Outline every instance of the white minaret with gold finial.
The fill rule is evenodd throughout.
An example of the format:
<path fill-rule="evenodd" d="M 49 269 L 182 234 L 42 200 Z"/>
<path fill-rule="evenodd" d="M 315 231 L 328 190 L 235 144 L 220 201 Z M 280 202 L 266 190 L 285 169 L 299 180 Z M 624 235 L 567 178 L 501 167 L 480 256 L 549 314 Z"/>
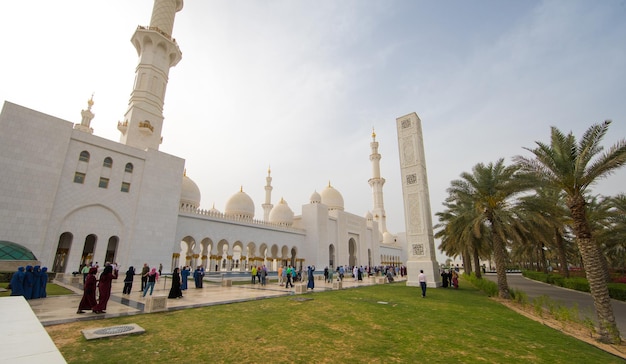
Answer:
<path fill-rule="evenodd" d="M 269 221 L 269 214 L 273 207 L 273 204 L 271 204 L 271 194 L 273 187 L 271 186 L 272 178 L 270 175 L 271 174 L 271 170 L 268 166 L 268 174 L 266 178 L 265 195 L 265 203 L 261 205 L 264 211 L 264 221 Z"/>
<path fill-rule="evenodd" d="M 93 134 L 93 128 L 90 127 L 90 124 L 95 115 L 91 110 L 94 103 L 93 98 L 93 93 L 91 97 L 88 101 L 88 108 L 85 110 L 81 110 L 81 123 L 74 125 L 74 129 Z"/>
<path fill-rule="evenodd" d="M 383 233 L 387 232 L 386 223 L 386 216 L 383 199 L 383 187 L 385 183 L 385 179 L 380 176 L 380 162 L 381 156 L 378 152 L 378 148 L 379 144 L 376 140 L 376 133 L 372 129 L 372 141 L 370 144 L 371 149 L 370 160 L 372 163 L 372 178 L 370 178 L 368 182 L 372 189 L 373 197 L 373 208 L 372 212 L 373 216 L 373 220 L 377 222 L 379 226 L 379 231 Z"/>
<path fill-rule="evenodd" d="M 131 40 L 137 51 L 139 58 L 139 63 L 136 69 L 134 88 L 130 97 L 128 109 L 124 117 L 124 121 L 118 123 L 118 128 L 122 134 L 120 139 L 121 143 L 141 149 L 158 149 L 162 139 L 161 135 L 164 117 L 163 112 L 164 99 L 168 80 L 169 69 L 177 64 L 182 58 L 182 54 L 172 34 L 175 14 L 183 8 L 183 0 L 155 0 L 150 25 L 138 27 Z"/>

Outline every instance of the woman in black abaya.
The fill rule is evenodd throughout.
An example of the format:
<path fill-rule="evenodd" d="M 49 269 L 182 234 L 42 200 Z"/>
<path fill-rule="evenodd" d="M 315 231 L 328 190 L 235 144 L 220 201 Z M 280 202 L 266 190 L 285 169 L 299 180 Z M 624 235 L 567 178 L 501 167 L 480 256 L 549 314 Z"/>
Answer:
<path fill-rule="evenodd" d="M 168 298 L 173 299 L 177 298 L 181 298 L 183 297 L 181 289 L 181 279 L 178 266 L 173 270 L 172 277 L 172 285 L 169 293 Z"/>

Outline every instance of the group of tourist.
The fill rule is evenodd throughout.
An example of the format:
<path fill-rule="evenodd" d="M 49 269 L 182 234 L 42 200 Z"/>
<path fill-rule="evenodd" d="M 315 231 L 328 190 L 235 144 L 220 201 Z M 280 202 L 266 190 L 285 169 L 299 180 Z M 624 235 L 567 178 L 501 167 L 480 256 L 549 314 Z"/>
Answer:
<path fill-rule="evenodd" d="M 251 282 L 254 286 L 258 280 L 258 282 L 261 286 L 265 286 L 267 281 L 268 271 L 267 272 L 267 267 L 264 265 L 257 267 L 256 265 L 252 265 L 251 270 Z"/>
<path fill-rule="evenodd" d="M 118 278 L 118 273 L 117 264 L 113 263 L 113 264 L 107 262 L 102 272 L 97 278 L 98 269 L 98 265 L 90 265 L 84 282 L 83 295 L 76 313 L 81 314 L 85 312 L 85 310 L 90 310 L 97 314 L 106 313 L 107 304 L 111 295 L 112 280 Z M 96 292 L 98 293 L 98 297 L 96 297 Z"/>
<path fill-rule="evenodd" d="M 456 270 L 450 270 L 446 269 L 441 271 L 442 283 L 442 287 L 444 288 L 453 287 L 458 290 L 458 274 Z"/>
<path fill-rule="evenodd" d="M 11 296 L 22 296 L 28 300 L 41 298 L 45 298 L 47 295 L 46 288 L 48 280 L 47 267 L 42 268 L 38 265 L 34 266 L 29 265 L 25 267 L 18 267 L 17 271 L 12 276 L 8 287 L 11 291 Z"/>

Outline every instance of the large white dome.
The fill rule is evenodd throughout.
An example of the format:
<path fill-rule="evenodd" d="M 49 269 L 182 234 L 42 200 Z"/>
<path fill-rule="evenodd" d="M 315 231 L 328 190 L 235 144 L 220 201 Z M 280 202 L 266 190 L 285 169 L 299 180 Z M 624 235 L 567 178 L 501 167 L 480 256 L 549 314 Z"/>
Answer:
<path fill-rule="evenodd" d="M 274 206 L 271 210 L 269 214 L 269 222 L 272 223 L 281 225 L 290 226 L 293 224 L 294 213 L 290 208 L 287 203 L 282 197 L 280 201 L 276 206 Z"/>
<path fill-rule="evenodd" d="M 344 211 L 344 201 L 342 196 L 340 192 L 331 186 L 330 181 L 329 184 L 321 193 L 321 203 L 327 205 L 330 210 L 337 210 Z"/>
<path fill-rule="evenodd" d="M 229 198 L 229 200 L 227 201 L 224 214 L 231 217 L 236 217 L 244 219 L 252 219 L 254 216 L 254 209 L 255 211 L 254 203 L 250 196 L 248 195 L 241 189 L 241 190 Z"/>
<path fill-rule="evenodd" d="M 184 173 L 182 181 L 180 200 L 180 206 L 187 208 L 196 209 L 200 206 L 201 198 L 201 194 L 199 189 L 196 183 L 188 177 L 187 178 L 186 173 Z"/>

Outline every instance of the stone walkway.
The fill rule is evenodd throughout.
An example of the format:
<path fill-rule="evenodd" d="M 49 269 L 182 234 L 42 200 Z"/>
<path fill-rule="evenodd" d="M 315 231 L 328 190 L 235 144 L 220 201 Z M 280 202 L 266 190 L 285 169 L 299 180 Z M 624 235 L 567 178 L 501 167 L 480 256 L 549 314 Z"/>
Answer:
<path fill-rule="evenodd" d="M 82 297 L 82 289 L 56 281 L 53 282 L 75 291 L 72 295 L 55 296 L 28 301 L 34 313 L 44 326 L 52 325 L 85 320 L 92 320 L 145 313 L 146 304 L 148 297 L 144 298 L 139 290 L 141 283 L 139 277 L 135 277 L 132 294 L 128 295 L 122 295 L 123 285 L 122 279 L 113 280 L 111 297 L 105 314 L 97 314 L 87 311 L 83 314 L 76 314 L 78 305 Z M 223 287 L 219 282 L 204 282 L 203 288 L 196 289 L 192 280 L 189 280 L 189 289 L 183 292 L 183 299 L 167 299 L 167 311 L 174 310 L 232 303 L 299 294 L 296 288 L 286 289 L 280 286 L 274 281 L 265 286 L 246 284 L 238 284 Z M 164 276 L 156 284 L 153 296 L 158 297 L 167 297 L 171 284 L 171 277 Z M 375 277 L 366 278 L 361 282 L 356 282 L 351 278 L 344 279 L 341 285 L 343 289 L 376 284 Z M 323 279 L 315 279 L 315 291 L 329 290 L 333 289 L 332 283 L 325 283 Z M 404 281 L 404 279 L 397 277 L 396 281 Z"/>

